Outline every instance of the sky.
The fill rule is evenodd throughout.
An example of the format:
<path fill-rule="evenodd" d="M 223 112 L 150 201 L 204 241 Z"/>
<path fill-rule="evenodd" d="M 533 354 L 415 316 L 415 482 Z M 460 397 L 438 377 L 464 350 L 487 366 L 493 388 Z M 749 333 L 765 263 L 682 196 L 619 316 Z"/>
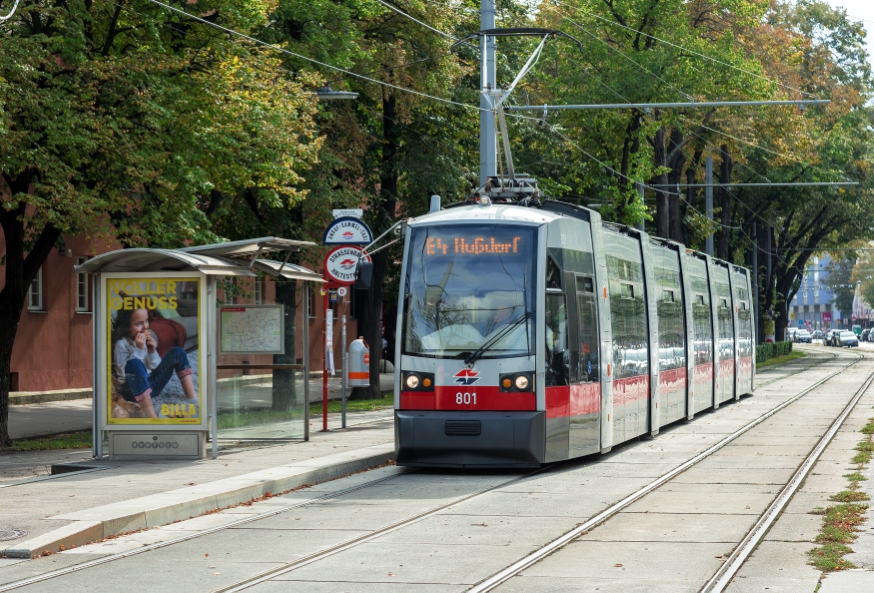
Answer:
<path fill-rule="evenodd" d="M 866 20 L 862 23 L 868 33 L 867 37 L 868 47 L 869 61 L 874 67 L 874 0 L 825 0 L 829 5 L 846 9 L 848 16 Z"/>

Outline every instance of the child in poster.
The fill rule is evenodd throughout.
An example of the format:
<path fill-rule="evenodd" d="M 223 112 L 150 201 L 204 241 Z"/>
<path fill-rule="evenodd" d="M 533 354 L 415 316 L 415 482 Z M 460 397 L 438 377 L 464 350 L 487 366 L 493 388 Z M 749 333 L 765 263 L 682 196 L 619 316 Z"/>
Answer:
<path fill-rule="evenodd" d="M 176 289 L 197 284 L 191 283 L 151 279 L 126 283 L 109 287 L 110 299 L 111 334 L 111 370 L 115 403 L 111 406 L 113 418 L 143 417 L 147 419 L 172 418 L 190 422 L 199 418 L 196 378 L 196 351 L 192 354 L 193 360 L 181 345 L 185 340 L 185 328 L 178 322 L 197 321 L 197 307 L 192 311 L 176 311 L 182 307 Z M 177 341 L 166 339 L 166 333 L 157 326 L 166 328 L 169 324 L 179 328 L 181 334 Z M 159 347 L 158 334 L 165 335 L 163 347 Z M 161 310 L 176 317 L 173 321 L 166 319 Z M 192 296 L 197 300 L 196 291 Z"/>

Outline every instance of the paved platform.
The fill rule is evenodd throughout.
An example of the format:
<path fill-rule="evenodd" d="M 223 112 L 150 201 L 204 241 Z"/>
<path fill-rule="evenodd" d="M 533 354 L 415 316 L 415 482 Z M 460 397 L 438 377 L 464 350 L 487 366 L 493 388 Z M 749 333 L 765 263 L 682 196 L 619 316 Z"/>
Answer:
<path fill-rule="evenodd" d="M 119 533 L 169 523 L 257 498 L 268 492 L 275 493 L 331 479 L 387 463 L 394 454 L 392 410 L 352 416 L 352 425 L 345 430 L 338 429 L 339 415 L 331 414 L 333 430 L 324 434 L 314 426 L 310 441 L 258 447 L 243 447 L 222 451 L 217 460 L 117 462 L 88 459 L 90 451 L 37 452 L 37 461 L 42 463 L 77 462 L 100 470 L 87 473 L 62 476 L 10 486 L 10 480 L 0 480 L 0 495 L 3 501 L 1 527 L 26 530 L 29 535 L 18 540 L 0 543 L 0 555 L 26 557 L 46 551 L 56 552 L 62 544 L 67 548 Z M 26 454 L 2 455 L 0 469 L 7 465 L 19 468 L 27 464 Z"/>

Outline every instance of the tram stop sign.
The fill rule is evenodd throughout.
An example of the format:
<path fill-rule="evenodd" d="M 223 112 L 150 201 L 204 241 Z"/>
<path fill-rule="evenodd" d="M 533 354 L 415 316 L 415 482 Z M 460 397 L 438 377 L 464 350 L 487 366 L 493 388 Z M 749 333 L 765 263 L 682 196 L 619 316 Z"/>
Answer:
<path fill-rule="evenodd" d="M 371 262 L 370 256 L 364 253 L 362 248 L 355 246 L 347 245 L 336 247 L 329 252 L 326 257 L 323 268 L 327 279 L 338 284 L 353 284 L 355 281 L 355 275 L 356 269 L 360 260 Z"/>

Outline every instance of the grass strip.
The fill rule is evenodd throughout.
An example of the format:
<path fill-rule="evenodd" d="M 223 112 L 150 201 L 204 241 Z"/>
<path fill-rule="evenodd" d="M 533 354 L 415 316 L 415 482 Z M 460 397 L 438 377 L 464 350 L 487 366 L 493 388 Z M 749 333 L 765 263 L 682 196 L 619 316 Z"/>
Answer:
<path fill-rule="evenodd" d="M 370 411 L 394 407 L 394 396 L 392 392 L 388 392 L 382 399 L 366 400 L 347 400 L 346 405 L 347 412 L 355 412 Z M 328 404 L 328 412 L 342 412 L 342 402 L 338 400 L 331 400 Z M 322 402 L 311 404 L 310 411 L 310 415 L 318 415 L 322 414 Z"/>
<path fill-rule="evenodd" d="M 781 364 L 802 358 L 806 355 L 804 352 L 794 351 L 789 354 L 772 358 L 763 362 L 756 363 L 756 370 L 771 366 Z"/>
<path fill-rule="evenodd" d="M 811 563 L 820 571 L 827 572 L 851 569 L 857 567 L 842 557 L 854 551 L 848 545 L 857 539 L 858 526 L 865 522 L 864 514 L 870 507 L 862 502 L 869 500 L 869 496 L 860 490 L 860 482 L 868 480 L 861 472 L 870 461 L 874 445 L 874 418 L 860 431 L 866 436 L 855 448 L 859 452 L 852 459 L 857 466 L 855 472 L 843 476 L 849 481 L 849 488 L 833 496 L 830 500 L 841 503 L 824 509 L 820 508 L 814 509 L 811 513 L 823 515 L 823 523 L 820 532 L 813 541 L 823 545 L 807 552 Z"/>
<path fill-rule="evenodd" d="M 75 431 L 77 432 L 66 433 L 44 437 L 25 439 L 19 439 L 14 441 L 11 447 L 0 447 L 0 452 L 13 452 L 70 449 L 92 448 L 92 435 L 91 431 Z"/>

